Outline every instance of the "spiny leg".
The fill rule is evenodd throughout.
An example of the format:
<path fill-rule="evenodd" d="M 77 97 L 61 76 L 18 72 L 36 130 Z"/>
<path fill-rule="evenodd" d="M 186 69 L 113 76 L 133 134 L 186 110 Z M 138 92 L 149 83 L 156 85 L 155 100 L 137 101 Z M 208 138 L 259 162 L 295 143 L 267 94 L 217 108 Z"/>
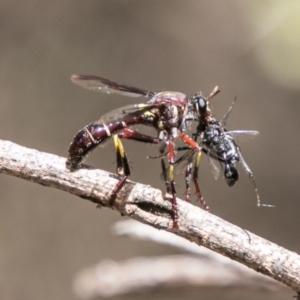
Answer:
<path fill-rule="evenodd" d="M 190 153 L 186 154 L 188 155 L 188 163 L 186 167 L 185 174 L 186 191 L 185 192 L 185 200 L 188 202 L 190 202 L 190 193 L 191 195 L 190 188 L 190 184 L 192 176 L 192 172 L 194 164 L 193 161 L 195 152 L 191 150 Z M 195 133 L 192 135 L 194 141 L 197 142 L 198 135 L 199 134 Z"/>
<path fill-rule="evenodd" d="M 141 133 L 131 128 L 123 128 L 118 134 L 118 138 L 133 140 L 145 143 L 156 144 L 160 143 L 160 139 L 156 137 L 149 136 Z"/>
<path fill-rule="evenodd" d="M 183 151 L 187 150 L 187 152 L 178 158 L 175 162 L 175 164 L 178 164 L 184 161 L 187 162 L 185 169 L 185 187 L 186 185 L 185 194 L 185 201 L 190 202 L 190 184 L 192 176 L 192 172 L 194 163 L 193 163 L 195 152 L 194 150 L 187 146 L 183 146 L 181 147 L 176 147 L 175 150 L 178 151 Z"/>
<path fill-rule="evenodd" d="M 197 143 L 195 139 L 194 140 L 192 139 L 187 135 L 181 132 L 179 132 L 179 136 L 185 144 L 186 144 L 195 151 L 196 151 L 196 155 L 195 160 L 193 172 L 193 180 L 196 192 L 196 194 L 202 208 L 208 211 L 210 211 L 210 210 L 203 198 L 201 192 L 198 182 L 198 175 L 201 156 L 203 148 Z"/>
<path fill-rule="evenodd" d="M 160 141 L 157 137 L 153 137 L 146 135 L 140 133 L 130 128 L 123 128 L 119 133 L 113 136 L 114 145 L 116 152 L 117 174 L 122 177 L 115 187 L 111 195 L 110 200 L 110 206 L 112 206 L 116 197 L 118 192 L 121 190 L 130 174 L 130 169 L 127 157 L 122 143 L 120 139 L 122 138 L 127 139 L 133 140 L 141 142 L 156 144 L 160 142 Z"/>
<path fill-rule="evenodd" d="M 183 151 L 187 150 L 187 152 L 176 160 L 174 164 L 178 164 L 184 161 L 188 161 L 188 164 L 186 165 L 185 172 L 185 178 L 186 186 L 185 199 L 188 203 L 189 202 L 190 194 L 190 182 L 192 177 L 193 163 L 193 157 L 195 153 L 191 148 L 187 146 L 182 146 L 184 147 L 177 147 L 173 149 L 176 151 Z M 161 158 L 162 174 L 163 178 L 166 185 L 167 190 L 167 194 L 171 192 L 170 183 L 167 172 L 168 168 L 166 167 L 164 158 L 168 155 L 168 151 L 164 152 L 166 145 L 167 144 L 163 144 L 160 150 L 160 154 L 157 156 L 148 156 L 148 158 L 154 159 Z"/>
<path fill-rule="evenodd" d="M 186 167 L 185 172 L 185 182 L 186 186 L 185 193 L 185 200 L 188 202 L 190 202 L 190 193 L 191 195 L 190 188 L 190 184 L 192 173 L 193 163 L 189 161 Z"/>
<path fill-rule="evenodd" d="M 197 197 L 198 201 L 199 200 L 201 208 L 202 208 L 205 210 L 210 211 L 210 209 L 209 207 L 204 200 L 202 195 L 200 189 L 198 182 L 198 178 L 199 168 L 202 152 L 200 151 L 199 150 L 196 154 L 194 167 L 193 174 L 193 180 Z"/>
<path fill-rule="evenodd" d="M 118 135 L 114 135 L 113 137 L 114 145 L 116 152 L 117 172 L 118 175 L 122 177 L 117 184 L 112 192 L 111 196 L 110 197 L 109 206 L 113 206 L 115 200 L 118 192 L 121 190 L 124 185 L 126 181 L 126 180 L 130 174 L 130 170 L 127 157 L 122 143 Z"/>
<path fill-rule="evenodd" d="M 226 125 L 227 119 L 232 111 L 233 108 L 235 104 L 237 97 L 235 97 L 231 105 L 226 113 L 221 120 L 221 124 L 225 127 Z"/>
<path fill-rule="evenodd" d="M 192 172 L 194 163 L 193 162 L 195 151 L 188 146 L 183 146 L 181 147 L 176 147 L 175 150 L 177 151 L 181 151 L 188 150 L 188 151 L 176 160 L 175 163 L 176 164 L 181 163 L 179 162 L 186 161 L 187 159 L 187 164 L 185 170 L 185 187 L 186 185 L 185 192 L 185 201 L 190 202 L 190 193 L 191 195 L 190 188 L 190 184 L 192 176 Z M 198 135 L 199 134 L 195 133 L 191 136 L 193 136 L 193 140 L 196 142 Z"/>
<path fill-rule="evenodd" d="M 166 189 L 166 193 L 168 194 L 172 193 L 171 192 L 170 182 L 167 174 L 167 168 L 165 162 L 165 156 L 164 151 L 166 147 L 166 143 L 164 142 L 161 146 L 159 150 L 160 154 L 161 161 L 162 175 L 165 183 Z"/>
<path fill-rule="evenodd" d="M 159 156 L 148 157 L 153 159 L 160 158 L 161 160 L 161 164 L 163 180 L 164 180 L 166 188 L 166 192 L 165 199 L 167 199 L 170 194 L 172 197 L 171 201 L 172 205 L 172 209 L 173 215 L 172 217 L 173 221 L 173 227 L 176 228 L 178 227 L 178 211 L 176 197 L 176 193 L 174 179 L 174 160 L 175 154 L 174 145 L 172 141 L 164 142 L 166 141 L 164 141 L 160 148 L 159 152 L 160 152 Z M 168 168 L 166 167 L 165 158 L 166 155 L 168 155 L 169 166 Z M 166 146 L 167 144 L 168 146 L 168 152 L 164 153 Z M 171 162 L 170 157 L 173 157 L 173 162 Z M 174 153 L 171 156 L 170 153 Z M 172 146 L 169 145 L 172 144 Z M 171 146 L 171 151 L 170 149 Z"/>
<path fill-rule="evenodd" d="M 174 178 L 174 171 L 175 155 L 174 144 L 173 140 L 170 139 L 168 142 L 168 151 L 169 171 L 169 186 L 171 191 L 172 199 L 173 222 L 173 226 L 174 228 L 178 228 L 178 209 L 176 197 L 175 183 Z"/>
<path fill-rule="evenodd" d="M 237 149 L 239 155 L 240 161 L 249 177 L 252 183 L 256 194 L 257 202 L 257 206 L 260 207 L 275 207 L 274 205 L 266 204 L 262 204 L 260 198 L 258 191 L 258 190 L 254 176 L 251 170 L 244 159 L 238 146 Z"/>
<path fill-rule="evenodd" d="M 192 176 L 193 165 L 194 151 L 188 151 L 191 153 L 188 153 L 188 162 L 185 171 L 185 183 L 186 187 L 185 194 L 185 200 L 188 202 L 190 202 L 190 193 L 191 195 L 190 188 L 190 183 Z"/>

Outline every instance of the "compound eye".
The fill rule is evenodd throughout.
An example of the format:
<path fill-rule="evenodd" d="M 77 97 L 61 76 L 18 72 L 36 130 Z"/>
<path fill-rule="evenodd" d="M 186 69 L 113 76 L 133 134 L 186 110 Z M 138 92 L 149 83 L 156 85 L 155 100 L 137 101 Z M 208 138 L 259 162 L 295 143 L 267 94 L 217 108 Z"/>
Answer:
<path fill-rule="evenodd" d="M 207 112 L 207 100 L 200 96 L 195 96 L 194 99 L 194 107 L 197 112 L 201 115 L 205 115 Z"/>
<path fill-rule="evenodd" d="M 232 186 L 237 182 L 239 178 L 239 174 L 235 167 L 234 167 L 227 165 L 225 167 L 225 171 L 224 173 L 225 179 L 228 185 L 229 186 L 231 187 Z"/>

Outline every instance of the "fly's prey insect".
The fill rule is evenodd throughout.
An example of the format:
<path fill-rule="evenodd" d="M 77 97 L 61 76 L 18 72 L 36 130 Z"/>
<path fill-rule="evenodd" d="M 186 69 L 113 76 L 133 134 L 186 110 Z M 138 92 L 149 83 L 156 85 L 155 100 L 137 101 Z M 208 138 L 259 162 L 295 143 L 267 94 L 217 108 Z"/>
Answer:
<path fill-rule="evenodd" d="M 221 122 L 216 121 L 211 114 L 208 100 L 220 91 L 216 88 L 207 99 L 198 94 L 190 98 L 179 92 L 167 91 L 156 93 L 115 82 L 101 77 L 90 75 L 72 75 L 71 80 L 75 83 L 85 88 L 106 93 L 115 93 L 133 97 L 143 96 L 149 99 L 147 103 L 137 104 L 125 106 L 102 116 L 99 120 L 88 125 L 76 134 L 70 146 L 66 165 L 72 171 L 78 169 L 86 156 L 92 150 L 112 137 L 116 152 L 117 174 L 122 177 L 112 192 L 110 200 L 111 205 L 130 174 L 130 170 L 127 157 L 121 139 L 127 139 L 147 143 L 156 144 L 161 143 L 160 152 L 161 162 L 167 193 L 171 195 L 173 215 L 173 226 L 178 227 L 178 214 L 174 176 L 174 165 L 179 161 L 188 158 L 189 163 L 186 173 L 187 191 L 189 188 L 189 182 L 192 176 L 195 185 L 197 197 L 202 208 L 209 209 L 203 199 L 197 181 L 201 152 L 206 153 L 211 160 L 216 160 L 225 165 L 225 179 L 231 187 L 238 179 L 238 174 L 235 167 L 236 163 L 240 161 L 246 169 L 254 184 L 257 191 L 251 170 L 248 167 L 242 157 L 239 149 L 233 140 L 234 132 L 227 132 L 224 126 L 230 110 Z M 174 141 L 178 136 L 186 145 L 185 149 L 190 150 L 176 161 L 176 149 Z M 135 125 L 143 125 L 153 127 L 158 134 L 154 137 L 143 134 L 131 127 Z M 187 121 L 195 121 L 199 123 L 196 132 L 191 139 L 185 132 Z M 200 144 L 196 143 L 198 137 L 202 138 Z M 167 156 L 168 165 L 166 165 L 165 156 Z M 168 153 L 164 154 L 166 148 Z M 258 203 L 259 197 L 257 192 Z"/>
<path fill-rule="evenodd" d="M 189 201 L 190 191 L 190 181 L 193 180 L 198 198 L 201 197 L 198 181 L 198 173 L 201 155 L 203 151 L 208 157 L 216 180 L 219 175 L 219 169 L 215 162 L 218 161 L 221 165 L 224 171 L 224 177 L 227 184 L 231 187 L 239 180 L 239 174 L 236 167 L 237 163 L 241 163 L 253 184 L 257 200 L 257 206 L 274 207 L 273 205 L 266 204 L 262 204 L 260 198 L 253 173 L 242 156 L 241 151 L 235 140 L 236 138 L 245 139 L 253 138 L 260 133 L 257 131 L 241 130 L 227 131 L 225 127 L 227 119 L 231 112 L 235 103 L 236 97 L 228 111 L 220 121 L 216 120 L 212 115 L 210 104 L 210 99 L 220 91 L 216 87 L 208 98 L 204 98 L 200 93 L 195 95 L 191 99 L 192 110 L 198 125 L 192 139 L 188 137 L 184 137 L 184 142 L 190 147 L 180 147 L 176 150 L 189 150 L 176 160 L 175 164 L 179 164 L 183 161 L 188 161 L 185 172 L 186 180 L 186 200 Z M 201 139 L 199 145 L 201 148 L 201 152 L 195 150 L 190 146 L 197 142 L 198 136 Z M 205 209 L 209 210 L 208 205 Z"/>

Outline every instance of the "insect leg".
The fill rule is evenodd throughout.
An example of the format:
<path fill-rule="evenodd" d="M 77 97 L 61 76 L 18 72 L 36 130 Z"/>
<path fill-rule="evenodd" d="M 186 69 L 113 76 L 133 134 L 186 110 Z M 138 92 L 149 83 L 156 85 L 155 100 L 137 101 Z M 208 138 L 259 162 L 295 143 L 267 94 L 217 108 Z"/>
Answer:
<path fill-rule="evenodd" d="M 172 197 L 172 201 L 173 221 L 173 227 L 176 228 L 178 227 L 178 209 L 176 197 L 175 183 L 174 178 L 174 171 L 175 155 L 174 144 L 173 140 L 170 139 L 168 142 L 168 151 L 169 171 L 169 188 L 171 192 Z"/>
<path fill-rule="evenodd" d="M 188 203 L 189 202 L 190 192 L 190 183 L 192 175 L 193 165 L 193 157 L 195 153 L 191 148 L 187 146 L 182 146 L 184 147 L 178 147 L 174 148 L 174 152 L 188 150 L 188 152 L 187 152 L 176 160 L 174 164 L 178 164 L 183 161 L 188 161 L 188 164 L 186 165 L 185 172 L 186 186 L 185 199 Z M 165 152 L 166 144 L 162 144 L 162 146 L 160 149 L 160 154 L 157 156 L 148 156 L 148 158 L 154 159 L 161 158 L 162 174 L 163 178 L 166 185 L 167 191 L 167 193 L 171 193 L 170 183 L 167 172 L 168 168 L 166 167 L 164 158 L 169 154 L 169 151 Z"/>
<path fill-rule="evenodd" d="M 160 139 L 156 137 L 149 136 L 141 133 L 131 128 L 124 128 L 118 133 L 118 137 L 120 138 L 133 140 L 146 143 L 157 144 L 160 142 Z"/>
<path fill-rule="evenodd" d="M 186 191 L 185 192 L 185 200 L 188 202 L 190 202 L 190 193 L 191 195 L 190 188 L 190 184 L 192 176 L 192 172 L 194 163 L 193 164 L 194 153 L 195 155 L 194 151 L 190 151 L 190 153 L 188 159 L 188 163 L 186 167 L 185 174 Z M 198 133 L 195 133 L 191 136 L 193 136 L 193 140 L 196 142 L 197 141 Z"/>
<path fill-rule="evenodd" d="M 161 146 L 159 152 L 160 152 L 160 156 L 159 156 L 161 159 L 162 174 L 165 184 L 166 188 L 166 192 L 169 194 L 171 193 L 170 182 L 167 173 L 167 169 L 165 161 L 165 156 L 164 152 L 166 147 L 166 143 L 164 142 Z"/>
<path fill-rule="evenodd" d="M 225 127 L 227 120 L 227 119 L 232 111 L 233 108 L 236 101 L 237 97 L 235 97 L 231 105 L 226 113 L 223 117 L 220 122 L 221 122 L 221 124 Z"/>
<path fill-rule="evenodd" d="M 190 202 L 190 183 L 192 175 L 193 165 L 193 160 L 194 152 L 192 152 L 189 154 L 188 161 L 185 171 L 185 179 L 186 187 L 185 196 L 185 200 L 188 202 Z"/>
<path fill-rule="evenodd" d="M 133 140 L 146 143 L 157 144 L 161 141 L 156 137 L 149 136 L 141 133 L 131 128 L 125 127 L 127 128 L 125 128 L 118 132 L 118 134 L 114 136 L 114 141 L 117 157 L 117 173 L 121 176 L 129 176 L 130 174 L 130 170 L 127 157 L 120 139 L 126 139 Z"/>
<path fill-rule="evenodd" d="M 117 174 L 121 176 L 129 176 L 130 174 L 130 170 L 127 157 L 125 152 L 124 147 L 117 133 L 116 135 L 113 135 L 114 146 L 116 151 L 117 170 Z"/>
<path fill-rule="evenodd" d="M 202 208 L 208 211 L 210 211 L 210 210 L 203 198 L 201 192 L 198 182 L 198 174 L 202 151 L 202 147 L 194 140 L 185 134 L 181 132 L 177 133 L 184 143 L 188 145 L 188 146 L 196 151 L 195 166 L 194 164 L 193 175 L 193 180 L 196 192 L 196 194 Z"/>
<path fill-rule="evenodd" d="M 116 133 L 113 137 L 114 146 L 116 151 L 117 172 L 118 175 L 122 177 L 115 187 L 111 195 L 109 205 L 112 206 L 116 198 L 117 194 L 125 184 L 126 180 L 130 174 L 130 170 L 128 160 L 122 143 L 120 139 Z"/>
<path fill-rule="evenodd" d="M 130 170 L 128 160 L 122 143 L 120 138 L 130 139 L 142 142 L 156 144 L 161 141 L 156 137 L 156 138 L 141 134 L 138 132 L 128 128 L 126 122 L 122 121 L 118 121 L 107 124 L 96 121 L 88 125 L 79 131 L 74 137 L 72 142 L 69 147 L 68 156 L 66 163 L 67 168 L 71 171 L 74 171 L 79 168 L 87 155 L 99 145 L 103 143 L 113 136 L 115 149 L 116 149 L 117 165 L 117 173 L 122 177 L 112 192 L 111 197 L 110 204 L 112 204 L 117 194 L 121 189 L 126 181 L 127 178 L 130 174 Z"/>
<path fill-rule="evenodd" d="M 205 210 L 210 211 L 210 209 L 209 207 L 204 200 L 202 195 L 200 189 L 198 182 L 199 169 L 200 161 L 202 153 L 201 151 L 198 151 L 196 154 L 194 167 L 193 172 L 193 180 L 196 192 L 197 197 L 200 203 L 201 208 L 202 208 Z"/>
<path fill-rule="evenodd" d="M 116 152 L 117 171 L 118 175 L 122 177 L 112 192 L 110 202 L 110 206 L 112 206 L 118 192 L 121 190 L 125 183 L 129 175 L 130 177 L 130 169 L 127 156 L 125 152 L 124 147 L 120 139 L 128 139 L 137 141 L 141 142 L 157 144 L 161 141 L 157 138 L 142 134 L 135 130 L 126 127 L 121 130 L 113 136 L 114 145 Z"/>
<path fill-rule="evenodd" d="M 240 161 L 245 170 L 249 177 L 252 183 L 256 194 L 257 202 L 257 206 L 260 207 L 275 207 L 274 205 L 266 204 L 262 204 L 260 198 L 258 191 L 258 190 L 255 179 L 253 173 L 247 164 L 243 157 L 239 148 L 238 146 L 237 149 L 239 155 Z"/>

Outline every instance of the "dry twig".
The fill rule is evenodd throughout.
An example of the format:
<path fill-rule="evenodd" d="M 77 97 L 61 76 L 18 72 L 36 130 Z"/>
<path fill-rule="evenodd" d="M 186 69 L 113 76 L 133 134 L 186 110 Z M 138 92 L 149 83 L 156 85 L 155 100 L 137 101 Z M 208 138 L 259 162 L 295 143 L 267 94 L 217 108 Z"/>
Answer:
<path fill-rule="evenodd" d="M 172 228 L 172 211 L 170 202 L 163 199 L 162 191 L 138 183 L 134 183 L 129 181 L 118 195 L 114 207 L 122 214 L 160 229 L 167 230 L 205 247 L 222 254 L 268 276 L 273 278 L 300 293 L 300 257 L 296 254 L 227 222 L 197 207 L 178 199 L 179 223 L 179 229 Z M 79 170 L 72 173 L 66 169 L 64 158 L 19 146 L 8 141 L 0 141 L 0 172 L 25 179 L 46 186 L 54 187 L 68 192 L 104 206 L 108 205 L 110 193 L 118 180 L 117 176 L 101 170 L 97 170 L 86 166 Z"/>

